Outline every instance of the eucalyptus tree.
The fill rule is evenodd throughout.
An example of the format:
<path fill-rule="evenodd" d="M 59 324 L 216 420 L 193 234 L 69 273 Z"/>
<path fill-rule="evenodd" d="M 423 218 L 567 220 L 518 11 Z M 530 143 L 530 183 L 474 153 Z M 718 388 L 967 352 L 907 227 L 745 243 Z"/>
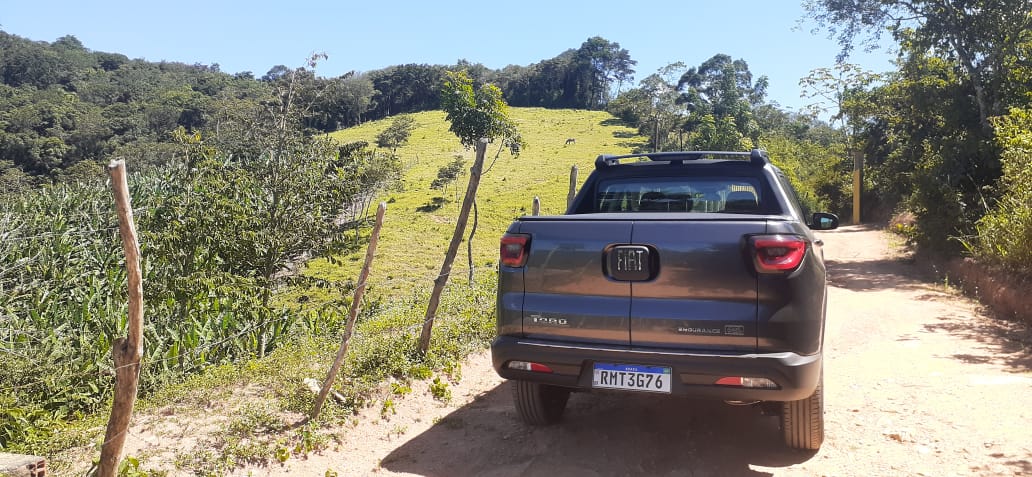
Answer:
<path fill-rule="evenodd" d="M 373 104 L 372 99 L 375 94 L 375 89 L 372 82 L 367 74 L 356 74 L 343 79 L 338 85 L 338 106 L 344 111 L 343 115 L 344 126 L 353 126 L 361 123 L 364 116 Z"/>
<path fill-rule="evenodd" d="M 369 77 L 373 84 L 375 91 L 371 105 L 372 117 L 377 119 L 396 114 L 436 109 L 440 106 L 439 90 L 445 71 L 444 66 L 421 64 L 404 64 L 370 72 Z"/>
<path fill-rule="evenodd" d="M 637 126 L 640 134 L 649 136 L 653 151 L 661 151 L 670 139 L 671 133 L 675 130 L 681 131 L 681 126 L 687 114 L 684 107 L 679 103 L 680 94 L 676 86 L 677 78 L 686 67 L 681 61 L 666 66 L 643 79 L 637 87 L 622 93 L 609 103 L 607 109 L 612 113 Z M 683 148 L 683 143 L 679 141 L 672 147 Z"/>
<path fill-rule="evenodd" d="M 635 60 L 631 59 L 630 53 L 616 42 L 612 42 L 601 37 L 596 36 L 586 40 L 577 51 L 576 58 L 579 67 L 587 70 L 587 84 L 583 84 L 586 93 L 585 104 L 589 109 L 598 109 L 604 107 L 608 102 L 611 96 L 613 83 L 620 85 L 633 79 Z"/>
<path fill-rule="evenodd" d="M 717 54 L 696 67 L 691 68 L 684 73 L 676 86 L 682 93 L 679 101 L 687 110 L 688 115 L 684 125 L 685 131 L 689 133 L 691 146 L 699 148 L 738 148 L 756 143 L 760 132 L 752 116 L 752 108 L 762 105 L 766 95 L 767 79 L 764 75 L 754 80 L 746 62 L 742 59 L 734 60 L 726 54 Z M 744 144 L 747 139 L 752 144 Z"/>

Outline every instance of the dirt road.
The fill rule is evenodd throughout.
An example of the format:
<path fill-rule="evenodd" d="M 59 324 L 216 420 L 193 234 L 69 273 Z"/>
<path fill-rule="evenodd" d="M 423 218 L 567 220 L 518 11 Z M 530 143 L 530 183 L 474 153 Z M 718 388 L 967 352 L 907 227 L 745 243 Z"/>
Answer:
<path fill-rule="evenodd" d="M 942 283 L 923 280 L 915 268 L 892 250 L 884 233 L 858 226 L 823 234 L 831 284 L 825 349 L 826 442 L 818 453 L 790 451 L 782 445 L 776 417 L 763 416 L 755 407 L 733 407 L 718 403 L 623 393 L 573 395 L 562 425 L 534 429 L 519 422 L 511 403 L 511 387 L 492 372 L 486 351 L 470 358 L 448 406 L 432 400 L 423 386 L 398 404 L 398 413 L 387 421 L 379 420 L 378 409 L 371 409 L 337 449 L 279 466 L 245 470 L 256 475 L 323 475 L 329 469 L 340 475 L 525 476 L 610 475 L 693 476 L 762 475 L 846 475 L 865 476 L 1032 475 L 1032 334 L 1023 326 L 986 318 L 972 302 L 948 291 Z"/>

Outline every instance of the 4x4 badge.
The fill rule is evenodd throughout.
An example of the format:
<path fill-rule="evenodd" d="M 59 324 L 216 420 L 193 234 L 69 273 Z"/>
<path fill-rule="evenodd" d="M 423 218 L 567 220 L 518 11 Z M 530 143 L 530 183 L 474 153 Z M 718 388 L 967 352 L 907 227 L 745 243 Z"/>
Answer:
<path fill-rule="evenodd" d="M 730 336 L 745 336 L 745 327 L 742 325 L 725 325 L 724 330 L 724 334 Z"/>

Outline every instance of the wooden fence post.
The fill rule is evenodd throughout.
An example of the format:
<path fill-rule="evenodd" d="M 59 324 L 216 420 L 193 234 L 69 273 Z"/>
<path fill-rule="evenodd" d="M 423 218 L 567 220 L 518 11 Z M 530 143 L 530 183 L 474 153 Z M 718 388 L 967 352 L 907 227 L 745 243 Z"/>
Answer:
<path fill-rule="evenodd" d="M 533 197 L 532 206 L 532 215 L 537 217 L 540 213 L 540 200 L 538 196 Z"/>
<path fill-rule="evenodd" d="M 578 165 L 572 165 L 570 173 L 570 177 L 569 190 L 567 198 L 567 204 L 568 210 L 573 203 L 576 193 L 576 189 L 578 177 Z"/>
<path fill-rule="evenodd" d="M 119 222 L 119 230 L 126 260 L 128 287 L 128 338 L 116 338 L 112 344 L 112 352 L 115 368 L 115 396 L 102 447 L 98 471 L 100 477 L 112 477 L 116 473 L 127 434 L 138 389 L 138 381 L 143 350 L 143 305 L 142 276 L 138 243 L 127 183 L 125 162 L 120 160 L 111 162 L 108 167 L 111 178 Z"/>
<path fill-rule="evenodd" d="M 375 224 L 370 239 L 363 267 L 360 273 L 358 284 L 355 290 L 350 308 L 344 336 L 333 364 L 325 379 L 318 395 L 311 414 L 311 419 L 316 419 L 329 393 L 346 356 L 348 346 L 360 308 L 361 302 L 367 283 L 387 205 L 386 202 L 381 202 L 378 207 Z"/>
<path fill-rule="evenodd" d="M 449 278 L 453 262 L 462 238 L 472 206 L 475 200 L 482 173 L 488 139 L 482 137 L 475 146 L 475 158 L 474 163 L 470 170 L 470 177 L 451 241 L 438 275 L 435 279 L 419 339 L 419 353 L 425 356 L 429 348 L 433 324 L 441 296 Z"/>

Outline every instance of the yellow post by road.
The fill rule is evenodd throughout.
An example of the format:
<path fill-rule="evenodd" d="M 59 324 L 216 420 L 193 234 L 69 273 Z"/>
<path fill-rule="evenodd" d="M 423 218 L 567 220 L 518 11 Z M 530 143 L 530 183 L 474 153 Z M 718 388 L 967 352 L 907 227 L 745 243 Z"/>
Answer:
<path fill-rule="evenodd" d="M 863 155 L 861 151 L 855 151 L 854 156 L 853 187 L 853 193 L 852 224 L 861 224 L 861 199 L 863 191 Z"/>

